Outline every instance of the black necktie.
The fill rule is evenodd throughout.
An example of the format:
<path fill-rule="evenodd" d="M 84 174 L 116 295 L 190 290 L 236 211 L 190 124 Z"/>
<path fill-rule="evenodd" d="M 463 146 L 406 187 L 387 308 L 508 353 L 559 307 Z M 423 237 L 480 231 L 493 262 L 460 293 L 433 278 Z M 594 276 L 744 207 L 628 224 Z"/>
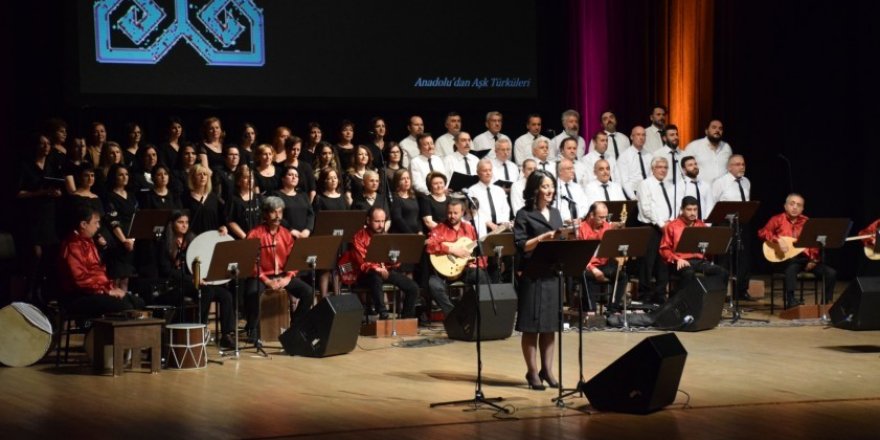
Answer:
<path fill-rule="evenodd" d="M 497 224 L 497 220 L 495 207 L 493 199 L 491 193 L 491 187 L 487 187 L 487 194 L 491 213 L 491 217 L 492 223 Z"/>
<path fill-rule="evenodd" d="M 467 175 L 471 175 L 471 170 L 467 156 L 464 156 L 464 161 L 466 172 Z"/>
<path fill-rule="evenodd" d="M 428 161 L 429 169 L 432 173 L 434 170 L 432 163 L 431 158 L 428 158 Z"/>
<path fill-rule="evenodd" d="M 547 162 L 541 162 L 540 164 L 543 170 L 546 171 L 546 168 Z"/>
<path fill-rule="evenodd" d="M 643 179 L 647 179 L 647 176 L 643 160 L 642 159 L 642 153 L 640 150 L 638 153 L 641 172 Z"/>
<path fill-rule="evenodd" d="M 665 186 L 663 182 L 661 180 L 660 184 L 667 206 L 669 215 L 668 218 L 671 219 L 673 215 L 673 209 L 668 196 L 668 193 Z"/>
<path fill-rule="evenodd" d="M 608 190 L 608 185 L 609 184 L 605 183 L 601 185 L 603 188 L 605 199 L 607 202 L 611 202 L 610 197 Z"/>
<path fill-rule="evenodd" d="M 496 135 L 493 135 L 493 140 L 497 142 L 498 138 L 498 137 L 497 133 Z"/>
<path fill-rule="evenodd" d="M 604 154 L 600 154 L 599 156 L 601 160 L 605 160 Z"/>
<path fill-rule="evenodd" d="M 673 185 L 677 184 L 676 183 L 678 170 L 677 166 L 676 153 L 676 151 L 671 149 L 670 154 L 672 158 L 672 168 L 671 170 L 673 174 L 672 177 Z"/>
<path fill-rule="evenodd" d="M 701 199 L 699 187 L 698 183 L 696 181 L 692 181 L 692 182 L 695 186 L 696 190 L 696 197 L 698 204 L 697 203 L 698 209 L 698 217 L 699 219 L 703 219 L 702 212 Z"/>
<path fill-rule="evenodd" d="M 607 136 L 611 138 L 614 149 L 615 157 L 619 159 L 619 152 L 618 145 L 616 141 L 616 136 L 615 138 L 614 133 L 609 133 Z"/>
<path fill-rule="evenodd" d="M 741 178 L 736 178 L 738 179 L 735 179 L 738 185 L 741 198 L 741 201 L 745 202 L 746 201 L 747 201 L 743 186 L 742 187 Z"/>
<path fill-rule="evenodd" d="M 569 183 L 566 183 L 564 184 L 567 195 L 570 200 L 573 200 L 573 198 L 569 188 Z"/>
<path fill-rule="evenodd" d="M 508 181 L 510 181 L 509 171 L 508 170 L 506 160 L 503 164 L 505 180 Z"/>

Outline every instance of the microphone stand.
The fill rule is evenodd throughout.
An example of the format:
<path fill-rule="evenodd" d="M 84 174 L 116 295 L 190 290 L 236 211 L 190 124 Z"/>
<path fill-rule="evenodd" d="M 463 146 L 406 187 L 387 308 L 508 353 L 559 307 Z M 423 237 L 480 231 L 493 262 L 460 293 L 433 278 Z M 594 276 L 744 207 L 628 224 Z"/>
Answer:
<path fill-rule="evenodd" d="M 749 318 L 742 318 L 742 310 L 739 304 L 739 289 L 741 281 L 737 275 L 737 272 L 733 269 L 739 270 L 741 263 L 740 259 L 743 251 L 741 224 L 737 213 L 733 213 L 727 216 L 730 223 L 733 236 L 733 244 L 729 249 L 730 256 L 729 273 L 734 278 L 733 291 L 731 297 L 731 324 L 735 323 L 740 320 L 755 322 L 769 323 L 769 320 Z"/>

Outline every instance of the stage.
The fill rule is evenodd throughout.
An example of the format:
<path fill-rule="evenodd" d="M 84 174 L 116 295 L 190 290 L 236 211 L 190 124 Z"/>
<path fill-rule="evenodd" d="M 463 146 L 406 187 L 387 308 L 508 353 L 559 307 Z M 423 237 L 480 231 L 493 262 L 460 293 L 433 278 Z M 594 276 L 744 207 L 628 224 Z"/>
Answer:
<path fill-rule="evenodd" d="M 773 317 L 769 325 L 723 322 L 718 328 L 698 333 L 676 333 L 688 354 L 675 404 L 648 416 L 594 412 L 585 398 L 570 398 L 566 409 L 557 408 L 551 401 L 557 390 L 533 391 L 526 388 L 519 336 L 483 343 L 484 389 L 486 397 L 501 397 L 514 414 L 497 413 L 489 408 L 470 411 L 465 407 L 428 408 L 432 402 L 473 398 L 476 369 L 475 344 L 448 340 L 441 327 L 421 328 L 419 336 L 400 339 L 361 337 L 353 353 L 327 358 L 289 357 L 278 349 L 267 348 L 271 358 L 261 358 L 249 349 L 237 360 L 227 360 L 221 365 L 212 362 L 202 370 L 148 372 L 130 371 L 118 377 L 96 375 L 88 366 L 69 363 L 57 369 L 52 361 L 25 368 L 0 368 L 0 401 L 5 412 L 0 428 L 4 438 L 325 438 L 342 439 L 393 438 L 401 439 L 466 438 L 652 438 L 656 439 L 753 438 L 877 438 L 880 417 L 880 331 L 856 332 L 827 327 L 816 321 L 790 322 Z M 585 376 L 588 380 L 643 339 L 663 332 L 606 330 L 584 332 Z M 564 386 L 574 386 L 578 380 L 577 331 L 564 333 Z M 760 305 L 746 317 L 769 317 Z M 217 360 L 216 349 L 210 348 L 210 359 Z"/>

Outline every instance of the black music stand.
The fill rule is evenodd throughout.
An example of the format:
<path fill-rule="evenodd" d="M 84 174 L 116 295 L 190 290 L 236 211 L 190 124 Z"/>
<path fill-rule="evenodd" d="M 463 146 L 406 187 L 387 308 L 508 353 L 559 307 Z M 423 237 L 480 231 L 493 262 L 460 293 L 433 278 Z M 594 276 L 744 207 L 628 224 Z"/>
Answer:
<path fill-rule="evenodd" d="M 364 211 L 353 211 L 331 210 L 329 211 L 319 211 L 316 216 L 314 232 L 309 236 L 342 236 L 342 242 L 349 242 L 355 233 L 363 227 L 364 223 Z"/>
<path fill-rule="evenodd" d="M 633 227 L 635 228 L 616 229 L 612 229 L 605 232 L 598 250 L 596 256 L 600 258 L 624 258 L 623 264 L 618 264 L 612 296 L 612 303 L 616 303 L 617 281 L 622 268 L 630 257 L 643 257 L 647 252 L 647 246 L 652 233 L 652 228 L 648 227 Z M 623 303 L 623 329 L 629 329 L 627 316 L 626 299 L 624 294 Z"/>
<path fill-rule="evenodd" d="M 129 238 L 159 240 L 164 232 L 165 227 L 170 219 L 172 211 L 161 209 L 146 209 L 137 211 L 133 217 L 132 222 L 126 235 Z"/>
<path fill-rule="evenodd" d="M 844 245 L 847 236 L 852 226 L 852 222 L 847 218 L 811 218 L 805 223 L 797 241 L 793 246 L 803 248 L 818 247 L 820 252 L 820 262 L 826 265 L 825 250 L 840 248 Z M 821 304 L 827 305 L 826 297 L 825 284 L 826 278 L 823 273 Z M 822 321 L 828 321 L 827 314 L 823 312 Z"/>
<path fill-rule="evenodd" d="M 609 215 L 608 222 L 614 222 L 619 221 L 623 207 L 626 206 L 627 212 L 627 220 L 626 225 L 631 226 L 635 225 L 637 222 L 637 200 L 615 201 L 606 201 L 598 200 L 598 202 L 602 202 L 607 206 Z"/>
<path fill-rule="evenodd" d="M 463 189 L 469 188 L 479 182 L 479 177 L 475 175 L 467 175 L 462 173 L 454 172 L 449 181 L 448 188 L 450 191 L 459 192 L 463 192 Z"/>
<path fill-rule="evenodd" d="M 500 276 L 502 263 L 501 260 L 502 257 L 513 256 L 517 253 L 513 237 L 513 233 L 502 233 L 500 234 L 493 234 L 484 236 L 481 241 L 482 255 L 494 255 L 497 261 L 499 277 Z M 511 268 L 511 283 L 516 286 L 515 275 L 515 263 Z"/>
<path fill-rule="evenodd" d="M 731 230 L 726 227 L 686 227 L 682 233 L 678 244 L 673 251 L 679 253 L 698 253 L 704 255 L 720 255 L 727 252 L 731 241 Z M 699 284 L 703 292 L 708 291 L 699 279 L 695 277 L 696 282 Z"/>
<path fill-rule="evenodd" d="M 747 201 L 743 202 L 729 201 L 723 201 L 717 203 L 705 222 L 715 225 L 721 225 L 728 224 L 732 230 L 733 242 L 728 251 L 730 255 L 729 269 L 731 277 L 734 281 L 729 306 L 732 312 L 731 323 L 735 323 L 742 318 L 742 310 L 739 304 L 739 294 L 741 281 L 737 275 L 741 264 L 741 255 L 744 250 L 741 225 L 744 223 L 748 224 L 752 219 L 760 204 L 758 201 Z M 746 320 L 758 322 L 769 322 L 769 320 L 753 319 Z"/>
<path fill-rule="evenodd" d="M 330 270 L 335 268 L 337 261 L 337 252 L 343 241 L 343 235 L 324 235 L 322 236 L 313 236 L 298 239 L 290 255 L 289 255 L 284 268 L 285 271 L 311 271 L 312 285 L 313 291 L 316 291 L 316 274 L 317 270 Z M 358 211 L 358 218 L 363 218 L 363 213 Z M 307 306 L 311 307 L 311 303 Z"/>
<path fill-rule="evenodd" d="M 536 280 L 547 277 L 547 273 L 555 273 L 558 279 L 558 297 L 559 302 L 557 338 L 558 342 L 558 396 L 551 400 L 560 408 L 565 407 L 564 397 L 577 394 L 583 395 L 579 386 L 572 389 L 564 389 L 562 382 L 562 370 L 563 358 L 562 354 L 563 310 L 564 283 L 566 277 L 583 276 L 584 269 L 600 244 L 600 240 L 555 240 L 539 242 L 532 254 L 524 275 Z M 579 327 L 583 326 L 579 322 Z"/>
<path fill-rule="evenodd" d="M 236 287 L 235 308 L 234 315 L 238 318 L 241 280 L 253 276 L 255 267 L 255 261 L 260 249 L 260 242 L 257 238 L 220 242 L 215 245 L 208 270 L 204 280 L 209 281 L 233 279 Z M 240 354 L 238 325 L 235 325 L 235 346 L 231 357 L 238 359 Z M 258 341 L 255 345 L 256 351 L 266 357 L 268 357 Z M 221 350 L 221 356 L 228 355 Z"/>
<path fill-rule="evenodd" d="M 364 260 L 373 263 L 381 263 L 390 262 L 393 264 L 418 264 L 421 259 L 423 250 L 425 246 L 425 236 L 417 234 L 374 234 Z M 392 297 L 392 337 L 397 337 L 396 324 L 396 292 Z"/>

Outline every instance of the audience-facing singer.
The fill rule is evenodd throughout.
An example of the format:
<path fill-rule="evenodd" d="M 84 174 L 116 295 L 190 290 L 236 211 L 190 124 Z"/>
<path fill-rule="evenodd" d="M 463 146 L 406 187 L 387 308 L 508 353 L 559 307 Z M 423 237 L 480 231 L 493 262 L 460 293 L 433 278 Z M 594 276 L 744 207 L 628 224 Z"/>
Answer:
<path fill-rule="evenodd" d="M 559 386 L 552 373 L 555 339 L 554 331 L 558 329 L 560 307 L 558 289 L 558 280 L 549 272 L 545 277 L 534 279 L 523 275 L 517 287 L 518 295 L 518 311 L 516 329 L 522 333 L 521 347 L 527 368 L 526 381 L 531 389 L 543 390 L 542 380 L 552 387 Z M 554 178 L 547 173 L 536 171 L 529 176 L 523 196 L 526 201 L 524 208 L 517 213 L 514 226 L 514 238 L 519 258 L 521 270 L 525 271 L 530 263 L 532 252 L 541 241 L 552 240 L 563 224 L 559 211 L 554 207 L 556 183 Z M 541 367 L 539 372 L 537 361 L 538 351 L 541 358 Z"/>
<path fill-rule="evenodd" d="M 549 144 L 549 153 L 551 158 L 558 160 L 562 158 L 562 145 L 565 140 L 570 138 L 575 140 L 576 144 L 575 151 L 576 156 L 573 160 L 581 159 L 587 152 L 587 145 L 584 139 L 579 134 L 579 121 L 580 115 L 576 110 L 570 109 L 563 112 L 561 116 L 561 121 L 563 129 L 561 133 L 554 137 Z"/>
<path fill-rule="evenodd" d="M 424 133 L 424 125 L 423 120 L 419 115 L 414 115 L 409 118 L 407 125 L 408 136 L 399 142 L 399 145 L 405 154 L 401 161 L 404 167 L 409 167 L 412 159 L 416 158 L 420 153 L 420 149 L 416 138 Z"/>
<path fill-rule="evenodd" d="M 509 224 L 511 217 L 510 207 L 504 190 L 499 186 L 492 184 L 493 178 L 493 166 L 491 160 L 485 158 L 479 162 L 477 169 L 479 178 L 479 182 L 468 188 L 468 194 L 478 200 L 478 209 L 474 214 L 477 231 L 479 236 L 484 236 L 488 233 L 496 230 L 504 224 Z"/>
<path fill-rule="evenodd" d="M 542 123 L 541 115 L 534 113 L 528 116 L 526 126 L 527 132 L 516 139 L 513 145 L 514 160 L 518 165 L 522 166 L 525 160 L 533 157 L 532 149 L 535 141 L 539 138 L 544 137 L 541 135 Z"/>
<path fill-rule="evenodd" d="M 587 213 L 589 208 L 587 204 L 586 197 L 580 185 L 574 180 L 575 172 L 575 164 L 571 159 L 563 158 L 558 165 L 558 207 L 564 224 L 576 227 L 579 219 L 584 217 Z"/>
<path fill-rule="evenodd" d="M 444 125 L 447 130 L 447 132 L 440 136 L 435 141 L 437 155 L 444 158 L 452 154 L 456 149 L 454 145 L 457 137 L 462 128 L 462 119 L 460 114 L 454 111 L 447 114 L 445 120 Z"/>
<path fill-rule="evenodd" d="M 448 176 L 451 174 L 447 171 L 442 159 L 434 155 L 434 146 L 433 139 L 430 134 L 422 134 L 417 137 L 420 155 L 412 159 L 410 163 L 410 170 L 412 174 L 412 186 L 415 191 L 421 195 L 425 195 L 429 193 L 426 183 L 426 176 L 432 172 L 440 172 Z"/>
<path fill-rule="evenodd" d="M 519 180 L 515 181 L 512 185 L 510 190 L 511 210 L 515 218 L 517 212 L 524 207 L 525 203 L 523 196 L 523 192 L 529 176 L 536 170 L 537 162 L 534 158 L 529 158 L 522 162 L 522 175 Z"/>
<path fill-rule="evenodd" d="M 403 318 L 412 318 L 416 316 L 416 302 L 418 298 L 419 288 L 415 282 L 400 271 L 400 263 L 385 262 L 381 263 L 366 262 L 366 256 L 374 234 L 384 234 L 387 214 L 382 207 L 373 207 L 367 211 L 365 227 L 356 232 L 352 239 L 353 246 L 350 252 L 353 259 L 352 263 L 359 273 L 359 282 L 368 287 L 373 304 L 381 319 L 388 319 L 389 315 L 384 303 L 382 284 L 386 283 L 394 285 L 404 293 L 404 302 L 402 312 Z"/>
<path fill-rule="evenodd" d="M 611 111 L 605 111 L 600 116 L 600 122 L 608 140 L 608 155 L 618 161 L 624 151 L 630 147 L 630 142 L 628 137 L 624 134 L 617 131 L 617 122 L 616 115 Z M 590 151 L 594 149 L 595 136 L 589 147 Z"/>
<path fill-rule="evenodd" d="M 712 185 L 713 198 L 718 202 L 725 201 L 745 202 L 750 200 L 750 181 L 745 175 L 746 166 L 743 155 L 735 154 L 729 158 L 727 165 L 728 172 L 714 181 Z M 751 254 L 752 241 L 755 234 L 748 232 L 753 230 L 752 225 L 742 224 L 741 229 L 741 249 L 736 248 L 735 243 L 731 243 L 736 263 L 735 267 L 737 284 L 737 294 L 740 300 L 753 300 L 748 291 L 750 280 Z M 729 266 L 728 256 L 719 256 L 719 265 Z"/>
<path fill-rule="evenodd" d="M 785 302 L 786 307 L 792 307 L 803 303 L 796 300 L 794 294 L 798 272 L 803 271 L 814 273 L 818 277 L 824 277 L 825 281 L 824 288 L 826 302 L 831 302 L 836 281 L 836 271 L 825 263 L 821 261 L 818 248 L 806 248 L 804 252 L 790 259 L 774 264 L 775 270 L 783 272 L 785 276 L 784 280 Z M 798 239 L 808 218 L 802 214 L 806 200 L 799 194 L 793 193 L 787 196 L 784 207 L 784 212 L 770 218 L 765 226 L 758 232 L 758 236 L 764 241 L 776 244 L 782 253 L 787 253 L 791 247 L 784 240 L 780 241 L 780 237 L 788 237 Z"/>
<path fill-rule="evenodd" d="M 611 181 L 611 169 L 608 161 L 604 160 L 598 160 L 595 164 L 593 170 L 595 178 L 585 185 L 585 195 L 588 206 L 598 201 L 622 201 L 627 200 L 622 188 L 619 183 Z"/>
<path fill-rule="evenodd" d="M 682 175 L 674 188 L 674 192 L 676 199 L 675 205 L 681 206 L 680 200 L 687 196 L 694 197 L 697 202 L 698 218 L 702 220 L 707 219 L 713 208 L 715 203 L 714 198 L 711 192 L 711 186 L 704 180 L 699 177 L 700 173 L 700 169 L 695 158 L 691 156 L 686 156 L 681 159 L 681 167 Z"/>
<path fill-rule="evenodd" d="M 665 263 L 658 257 L 658 253 L 662 229 L 674 216 L 674 204 L 671 186 L 665 179 L 668 169 L 667 159 L 658 156 L 651 161 L 651 175 L 640 183 L 637 191 L 639 212 L 638 219 L 641 224 L 652 228 L 652 232 L 645 257 L 641 260 L 639 275 L 639 288 L 640 298 L 644 301 L 649 301 L 659 304 L 665 302 L 668 271 Z M 651 285 L 651 276 L 653 272 L 655 281 Z M 627 152 L 633 151 L 637 148 L 627 150 Z"/>
<path fill-rule="evenodd" d="M 263 223 L 252 229 L 246 238 L 251 239 L 258 239 L 260 243 L 259 265 L 255 268 L 257 276 L 247 280 L 245 304 L 247 322 L 246 329 L 255 338 L 259 339 L 259 296 L 266 289 L 284 289 L 291 295 L 300 299 L 292 318 L 295 322 L 302 319 L 311 307 L 314 300 L 314 293 L 311 287 L 296 277 L 296 271 L 285 271 L 284 267 L 293 248 L 294 241 L 290 231 L 280 225 L 283 216 L 284 202 L 278 197 L 271 196 L 264 199 L 261 206 Z"/>
<path fill-rule="evenodd" d="M 608 222 L 608 209 L 604 202 L 596 202 L 590 206 L 586 219 L 579 224 L 578 239 L 587 240 L 602 240 L 606 231 L 623 225 Z M 599 289 L 599 283 L 609 283 L 613 286 L 615 282 L 615 276 L 618 272 L 618 263 L 616 258 L 601 258 L 593 256 L 586 266 L 585 274 L 587 283 L 585 287 L 591 295 Z M 614 304 L 609 305 L 609 309 L 619 310 L 623 304 L 627 283 L 626 271 L 621 269 L 617 281 L 617 288 L 614 294 Z M 595 311 L 595 303 L 583 301 L 582 307 Z"/>
<path fill-rule="evenodd" d="M 682 200 L 680 214 L 676 219 L 671 221 L 665 226 L 659 249 L 661 256 L 666 263 L 674 265 L 681 278 L 682 287 L 692 282 L 697 272 L 702 273 L 708 278 L 714 278 L 719 277 L 726 281 L 728 273 L 726 269 L 710 262 L 704 254 L 674 252 L 686 227 L 707 227 L 698 216 L 698 203 L 696 198 L 692 196 L 685 196 Z"/>
<path fill-rule="evenodd" d="M 473 140 L 472 151 L 489 151 L 487 158 L 493 158 L 495 143 L 500 139 L 506 139 L 511 140 L 505 134 L 501 133 L 503 121 L 503 117 L 501 113 L 497 111 L 491 111 L 487 113 L 485 120 L 486 131 L 476 136 Z"/>
<path fill-rule="evenodd" d="M 470 153 L 471 147 L 471 138 L 469 133 L 461 131 L 454 137 L 454 143 L 455 151 L 443 157 L 444 166 L 450 176 L 456 172 L 471 176 L 476 175 L 477 164 L 479 160 L 476 156 Z"/>

